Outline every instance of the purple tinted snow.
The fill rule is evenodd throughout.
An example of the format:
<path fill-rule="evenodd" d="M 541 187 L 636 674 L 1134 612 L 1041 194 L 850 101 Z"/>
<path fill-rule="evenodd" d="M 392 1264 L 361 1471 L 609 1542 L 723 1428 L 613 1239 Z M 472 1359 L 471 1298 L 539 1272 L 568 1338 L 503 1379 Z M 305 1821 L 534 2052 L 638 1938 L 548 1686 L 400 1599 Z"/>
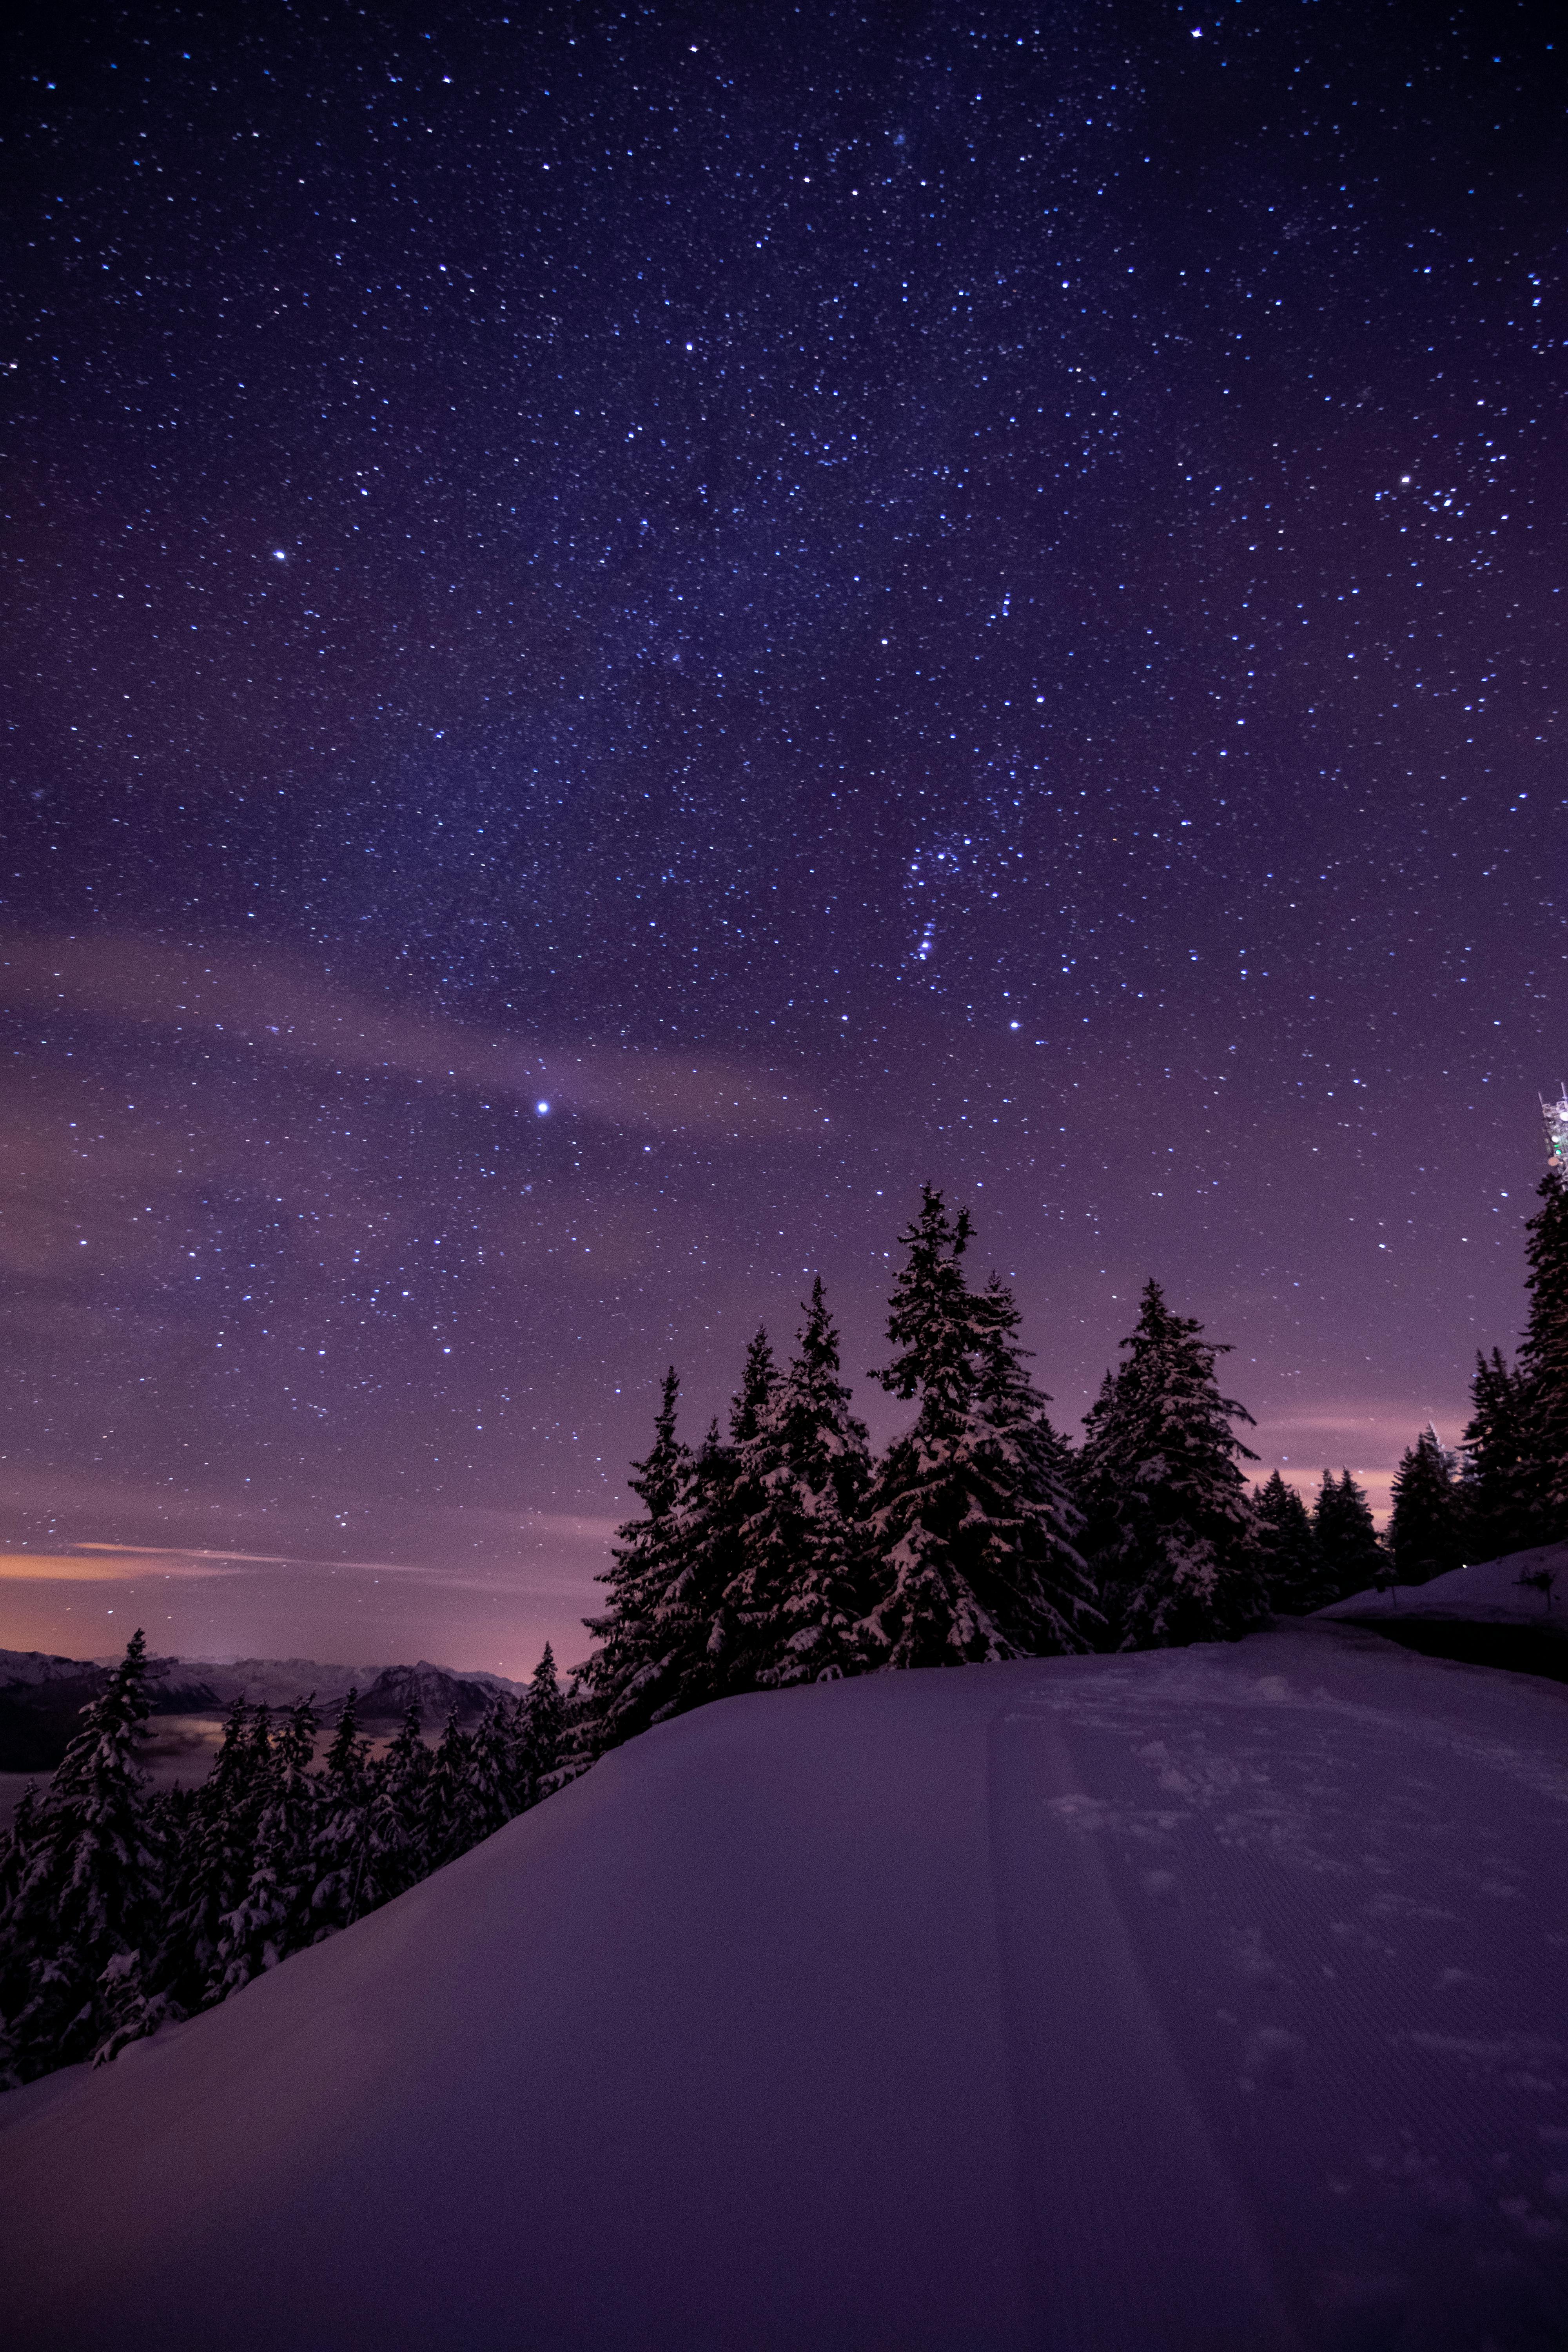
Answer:
<path fill-rule="evenodd" d="M 887 1675 L 720 1705 L 660 1727 L 384 1911 L 134 2056 L 0 2099 L 0 2246 L 8 2347 L 351 2347 L 646 2352 L 1265 2352 L 1265 2347 L 1550 2347 L 1568 2339 L 1568 2060 L 1561 2021 L 1568 1927 L 1568 1693 L 1427 1660 L 1325 1625 L 1184 1653 Z"/>

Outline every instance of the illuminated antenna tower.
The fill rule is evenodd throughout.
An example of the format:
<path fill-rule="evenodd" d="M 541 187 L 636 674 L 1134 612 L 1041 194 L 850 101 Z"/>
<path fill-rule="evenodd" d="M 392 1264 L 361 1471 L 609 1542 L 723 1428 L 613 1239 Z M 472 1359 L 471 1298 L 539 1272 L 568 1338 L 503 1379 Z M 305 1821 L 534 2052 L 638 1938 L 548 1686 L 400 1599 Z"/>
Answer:
<path fill-rule="evenodd" d="M 1561 1087 L 1559 1099 L 1552 1104 L 1539 1097 L 1545 1131 L 1549 1163 L 1568 1176 L 1568 1087 Z"/>

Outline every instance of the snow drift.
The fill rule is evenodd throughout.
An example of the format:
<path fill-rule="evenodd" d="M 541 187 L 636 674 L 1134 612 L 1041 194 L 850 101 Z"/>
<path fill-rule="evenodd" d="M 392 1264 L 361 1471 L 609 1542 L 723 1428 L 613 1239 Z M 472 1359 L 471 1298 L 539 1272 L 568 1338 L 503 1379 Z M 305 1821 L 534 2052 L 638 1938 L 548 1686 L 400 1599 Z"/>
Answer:
<path fill-rule="evenodd" d="M 1552 1685 L 1416 1658 L 1356 1630 L 1322 1624 L 1204 1650 L 899 1674 L 721 1703 L 654 1730 L 372 1918 L 97 2074 L 74 2069 L 0 2099 L 0 2259 L 11 2347 L 75 2347 L 513 2352 L 1265 2352 L 1265 2347 L 1554 2349 L 1568 2336 L 1568 1695 Z"/>

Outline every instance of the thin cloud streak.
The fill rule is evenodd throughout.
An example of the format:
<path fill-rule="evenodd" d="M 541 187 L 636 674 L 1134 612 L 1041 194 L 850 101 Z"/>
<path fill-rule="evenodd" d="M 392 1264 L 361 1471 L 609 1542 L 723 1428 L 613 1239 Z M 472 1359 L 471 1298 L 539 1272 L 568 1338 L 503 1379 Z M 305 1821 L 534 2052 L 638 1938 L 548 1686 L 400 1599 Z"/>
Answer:
<path fill-rule="evenodd" d="M 241 1575 L 243 1570 L 219 1558 L 205 1561 L 172 1555 L 103 1556 L 100 1552 L 91 1557 L 0 1552 L 0 1581 L 48 1584 L 69 1583 L 128 1583 L 159 1575 L 165 1579 L 194 1580 Z"/>
<path fill-rule="evenodd" d="M 283 959 L 170 949 L 142 938 L 77 938 L 13 932 L 0 937 L 0 983 L 12 1004 L 45 1013 L 188 1034 L 243 1053 L 467 1093 L 680 1136 L 736 1139 L 821 1133 L 830 1117 L 798 1091 L 785 1092 L 769 1074 L 721 1061 L 634 1050 L 570 1054 L 519 1035 L 471 1028 L 444 1019 L 398 1013 Z"/>

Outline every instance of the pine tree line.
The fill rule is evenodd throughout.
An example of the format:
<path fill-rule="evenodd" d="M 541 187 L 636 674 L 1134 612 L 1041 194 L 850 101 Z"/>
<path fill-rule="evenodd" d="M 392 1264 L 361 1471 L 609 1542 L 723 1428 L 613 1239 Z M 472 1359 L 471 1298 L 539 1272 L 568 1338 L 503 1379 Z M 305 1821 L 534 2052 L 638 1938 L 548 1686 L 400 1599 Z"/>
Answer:
<path fill-rule="evenodd" d="M 1075 1450 L 1049 1422 L 1005 1284 L 969 1280 L 970 1217 L 925 1186 L 889 1307 L 890 1361 L 871 1376 L 914 1409 L 913 1424 L 876 1460 L 852 1405 L 820 1279 L 789 1361 L 780 1368 L 763 1330 L 751 1341 L 729 1419 L 690 1450 L 677 1434 L 678 1375 L 666 1373 L 650 1450 L 629 1481 L 642 1509 L 617 1535 L 603 1611 L 585 1622 L 595 1646 L 563 1695 L 548 1648 L 523 1699 L 498 1702 L 469 1735 L 452 1718 L 431 1750 L 415 1709 L 378 1762 L 357 1727 L 352 1695 L 320 1769 L 309 1700 L 275 1724 L 265 1707 L 236 1706 L 204 1785 L 150 1796 L 137 1758 L 147 1663 L 140 1633 L 42 1796 L 29 1790 L 0 1849 L 0 2084 L 115 2052 L 132 2039 L 216 2003 L 286 1957 L 374 1911 L 637 1733 L 714 1698 L 876 1671 L 1235 1638 L 1279 1612 L 1299 1614 L 1397 1575 L 1404 1581 L 1568 1533 L 1568 1188 L 1554 1167 L 1529 1226 L 1531 1314 L 1516 1368 L 1496 1349 L 1477 1360 L 1473 1416 L 1457 1465 L 1428 1430 L 1403 1457 L 1386 1542 L 1351 1471 L 1325 1472 L 1310 1509 L 1278 1471 L 1249 1491 L 1245 1407 L 1219 1391 L 1216 1345 L 1151 1281 Z"/>
<path fill-rule="evenodd" d="M 518 1700 L 499 1696 L 470 1733 L 451 1715 L 435 1748 L 426 1746 L 416 1706 L 379 1760 L 358 1726 L 352 1691 L 320 1768 L 313 1766 L 319 1725 L 310 1698 L 275 1720 L 266 1706 L 234 1706 L 206 1780 L 194 1790 L 151 1792 L 137 1755 L 147 1704 L 145 1639 L 138 1631 L 103 1695 L 82 1710 L 82 1725 L 46 1791 L 26 1790 L 9 1836 L 0 1840 L 0 2086 L 27 2080 L 64 2063 L 110 2058 L 128 2042 L 219 2002 L 291 1954 L 353 1923 L 466 1851 L 551 1791 L 560 1773 L 564 1702 L 550 1647 Z"/>
<path fill-rule="evenodd" d="M 1351 1470 L 1326 1471 L 1310 1507 L 1278 1472 L 1249 1490 L 1245 1407 L 1220 1393 L 1216 1362 L 1226 1350 L 1171 1308 L 1152 1280 L 1075 1451 L 1051 1424 L 1016 1337 L 1019 1317 L 1006 1285 L 969 1281 L 970 1220 L 925 1186 L 889 1307 L 890 1363 L 871 1376 L 916 1409 L 913 1426 L 874 1462 L 851 1405 L 819 1280 L 793 1359 L 779 1370 L 764 1331 L 752 1340 L 725 1436 L 714 1423 L 693 1452 L 677 1435 L 678 1376 L 666 1373 L 652 1448 L 630 1481 L 643 1511 L 619 1531 L 605 1611 L 585 1622 L 596 1645 L 569 1695 L 568 1769 L 580 1770 L 631 1736 L 711 1698 L 888 1668 L 1153 1646 L 1238 1635 L 1276 1613 L 1306 1613 L 1348 1595 L 1568 1532 L 1568 1192 L 1553 1168 L 1529 1230 L 1531 1318 L 1515 1372 L 1495 1352 L 1478 1365 L 1475 1412 L 1458 1467 L 1426 1432 L 1401 1464 L 1386 1542 Z"/>
<path fill-rule="evenodd" d="M 1388 1545 L 1393 1576 L 1401 1583 L 1421 1583 L 1460 1565 L 1563 1539 L 1568 1533 L 1568 1181 L 1554 1160 L 1539 1184 L 1540 1207 L 1526 1224 L 1528 1315 L 1517 1360 L 1510 1368 L 1500 1349 L 1479 1352 L 1470 1387 L 1472 1412 L 1456 1460 L 1429 1427 L 1403 1455 L 1394 1484 Z"/>
<path fill-rule="evenodd" d="M 1277 1475 L 1255 1502 L 1241 1465 L 1252 1459 L 1235 1431 L 1250 1417 L 1216 1385 L 1218 1348 L 1148 1283 L 1119 1370 L 1110 1372 L 1077 1452 L 1053 1425 L 1018 1338 L 1019 1314 L 1005 1283 L 970 1280 L 971 1221 L 928 1185 L 903 1244 L 889 1318 L 891 1360 L 871 1377 L 915 1408 L 912 1426 L 874 1461 L 841 1375 L 837 1339 L 818 1279 L 791 1360 L 777 1368 L 765 1331 L 751 1341 L 725 1436 L 715 1423 L 693 1451 L 677 1434 L 678 1374 L 666 1373 L 651 1449 L 631 1478 L 642 1512 L 619 1530 L 604 1612 L 585 1622 L 596 1645 L 574 1680 L 569 1705 L 568 1769 L 580 1770 L 626 1739 L 709 1699 L 887 1669 L 1063 1654 L 1233 1636 L 1266 1621 L 1271 1607 L 1310 1608 L 1337 1596 L 1379 1551 L 1364 1496 L 1345 1473 L 1312 1519 Z"/>

